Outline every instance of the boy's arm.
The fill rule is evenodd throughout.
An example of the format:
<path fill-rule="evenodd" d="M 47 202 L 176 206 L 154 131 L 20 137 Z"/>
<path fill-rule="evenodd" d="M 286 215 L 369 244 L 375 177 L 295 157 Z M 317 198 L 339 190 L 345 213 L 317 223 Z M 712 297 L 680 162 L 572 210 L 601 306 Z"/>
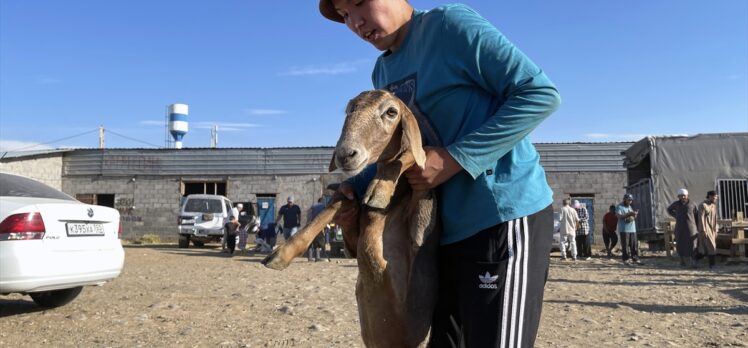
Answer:
<path fill-rule="evenodd" d="M 446 12 L 442 36 L 445 40 L 455 43 L 454 51 L 458 56 L 452 69 L 458 69 L 469 81 L 478 85 L 498 98 L 505 99 L 504 103 L 477 129 L 445 147 L 451 156 L 475 179 L 507 153 L 559 107 L 560 97 L 556 88 L 543 72 L 526 56 L 510 42 L 492 25 L 478 14 L 464 6 L 455 6 Z"/>

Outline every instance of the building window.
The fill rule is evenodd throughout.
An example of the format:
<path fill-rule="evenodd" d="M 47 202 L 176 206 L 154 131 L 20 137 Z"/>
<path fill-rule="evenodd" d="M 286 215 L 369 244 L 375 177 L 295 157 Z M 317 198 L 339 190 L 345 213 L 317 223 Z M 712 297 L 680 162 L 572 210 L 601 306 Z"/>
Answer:
<path fill-rule="evenodd" d="M 226 196 L 226 182 L 205 182 L 202 181 L 198 182 L 183 182 L 183 190 L 182 195 L 184 196 L 192 194 L 213 194 Z"/>
<path fill-rule="evenodd" d="M 719 215 L 720 219 L 735 219 L 737 212 L 741 212 L 745 218 L 748 211 L 748 179 L 718 179 L 717 183 L 719 198 Z"/>
<path fill-rule="evenodd" d="M 115 194 L 76 194 L 76 199 L 83 203 L 104 206 L 114 208 L 115 204 Z"/>

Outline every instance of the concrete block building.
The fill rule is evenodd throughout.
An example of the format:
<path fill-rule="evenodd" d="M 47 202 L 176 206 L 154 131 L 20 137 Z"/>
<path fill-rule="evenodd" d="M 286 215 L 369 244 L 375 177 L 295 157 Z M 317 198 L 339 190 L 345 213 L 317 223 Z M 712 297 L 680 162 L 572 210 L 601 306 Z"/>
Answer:
<path fill-rule="evenodd" d="M 109 206 L 120 210 L 123 227 L 123 239 L 134 239 L 146 234 L 156 234 L 163 240 L 177 240 L 176 220 L 182 196 L 194 193 L 222 194 L 235 202 L 254 203 L 264 223 L 274 220 L 278 209 L 291 194 L 304 212 L 326 192 L 325 186 L 343 179 L 342 173 L 327 173 L 333 147 L 307 147 L 302 148 L 194 148 L 172 149 L 81 149 L 41 151 L 7 154 L 0 161 L 0 171 L 16 173 L 34 178 L 59 189 L 84 202 Z M 595 242 L 600 241 L 602 217 L 608 206 L 620 200 L 627 182 L 621 153 L 633 143 L 576 143 L 546 144 L 536 144 L 550 184 L 554 191 L 554 209 L 559 210 L 562 198 L 569 197 L 586 203 L 593 219 L 590 226 L 596 235 Z"/>

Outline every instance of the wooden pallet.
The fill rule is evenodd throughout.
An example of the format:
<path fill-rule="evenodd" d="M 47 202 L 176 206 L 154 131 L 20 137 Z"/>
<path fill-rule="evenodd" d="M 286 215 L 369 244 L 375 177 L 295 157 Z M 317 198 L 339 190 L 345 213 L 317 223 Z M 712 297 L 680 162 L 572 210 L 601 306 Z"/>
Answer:
<path fill-rule="evenodd" d="M 748 223 L 744 222 L 735 222 L 731 224 L 730 228 L 732 232 L 731 248 L 729 257 L 727 260 L 728 263 L 733 263 L 748 262 L 748 255 L 746 252 L 746 247 L 748 244 L 748 236 L 746 236 L 746 229 L 748 229 Z"/>

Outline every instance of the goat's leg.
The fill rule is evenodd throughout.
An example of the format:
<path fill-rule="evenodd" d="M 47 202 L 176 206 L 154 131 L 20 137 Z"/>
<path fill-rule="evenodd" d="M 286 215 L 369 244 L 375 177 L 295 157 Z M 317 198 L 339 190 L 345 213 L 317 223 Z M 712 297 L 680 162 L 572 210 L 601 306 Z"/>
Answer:
<path fill-rule="evenodd" d="M 343 202 L 339 199 L 333 202 L 321 212 L 318 216 L 305 226 L 283 245 L 276 249 L 262 261 L 265 266 L 272 269 L 281 270 L 285 269 L 295 257 L 301 256 L 309 247 L 314 239 L 324 228 L 328 223 L 332 222 L 334 217 L 341 208 Z"/>
<path fill-rule="evenodd" d="M 369 185 L 366 193 L 363 199 L 364 204 L 374 208 L 383 209 L 388 206 L 395 191 L 398 181 L 404 171 L 408 169 L 415 161 L 411 152 L 407 151 L 394 160 L 386 163 L 378 164 L 377 170 L 377 174 Z"/>

